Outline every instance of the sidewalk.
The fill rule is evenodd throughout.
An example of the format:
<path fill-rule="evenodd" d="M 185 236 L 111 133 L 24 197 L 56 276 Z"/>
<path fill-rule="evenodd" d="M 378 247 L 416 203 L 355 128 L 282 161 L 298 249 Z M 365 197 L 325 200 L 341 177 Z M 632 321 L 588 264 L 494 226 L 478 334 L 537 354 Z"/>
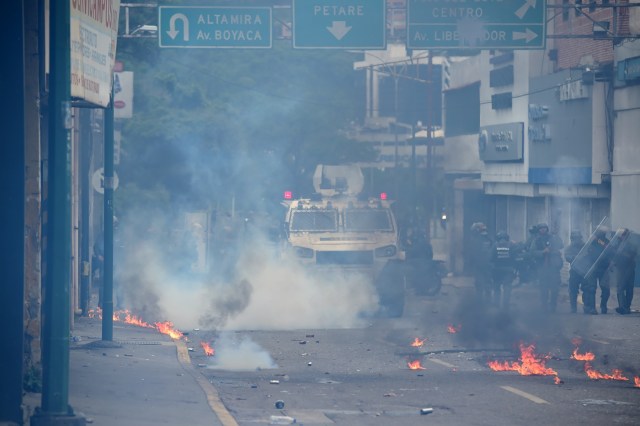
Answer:
<path fill-rule="evenodd" d="M 215 389 L 191 364 L 187 347 L 183 341 L 172 339 L 156 330 L 118 322 L 113 323 L 113 342 L 101 341 L 101 320 L 82 317 L 75 320 L 70 347 L 69 403 L 77 416 L 85 417 L 87 424 L 104 425 L 148 426 L 161 424 L 176 425 L 220 425 L 229 426 L 237 424 L 222 404 Z M 31 394 L 25 397 L 25 404 L 32 409 L 41 405 L 40 394 Z"/>

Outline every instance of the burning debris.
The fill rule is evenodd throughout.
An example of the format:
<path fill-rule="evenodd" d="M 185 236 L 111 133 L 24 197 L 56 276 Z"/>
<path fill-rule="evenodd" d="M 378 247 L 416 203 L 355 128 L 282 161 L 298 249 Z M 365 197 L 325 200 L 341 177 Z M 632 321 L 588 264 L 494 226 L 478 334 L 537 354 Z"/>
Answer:
<path fill-rule="evenodd" d="M 570 358 L 579 361 L 593 361 L 595 358 L 595 354 L 591 352 L 587 352 L 583 354 L 578 353 L 578 348 L 576 347 L 573 352 Z"/>
<path fill-rule="evenodd" d="M 451 324 L 449 324 L 447 328 L 448 333 L 454 334 L 459 332 L 461 328 L 461 325 L 458 325 L 457 327 Z"/>
<path fill-rule="evenodd" d="M 173 339 L 177 340 L 183 337 L 183 333 L 175 329 L 173 323 L 169 321 L 163 322 L 156 322 L 155 324 L 156 328 L 160 333 L 165 334 L 169 336 Z"/>
<path fill-rule="evenodd" d="M 627 381 L 631 380 L 628 377 L 624 376 L 622 370 L 618 369 L 613 369 L 611 374 L 605 374 L 593 368 L 589 361 L 595 361 L 595 354 L 591 352 L 587 352 L 584 354 L 578 354 L 578 347 L 582 339 L 576 338 L 571 341 L 576 347 L 573 352 L 571 358 L 580 361 L 585 361 L 584 366 L 584 370 L 588 377 L 593 380 L 604 380 Z M 635 387 L 640 387 L 640 377 L 634 377 Z"/>
<path fill-rule="evenodd" d="M 601 379 L 606 380 L 629 381 L 629 378 L 623 376 L 622 370 L 618 369 L 613 369 L 611 374 L 604 374 L 592 368 L 589 362 L 585 362 L 584 367 L 585 372 L 590 379 L 595 380 L 599 380 Z"/>
<path fill-rule="evenodd" d="M 495 361 L 489 361 L 488 366 L 495 371 L 515 371 L 522 375 L 529 376 L 529 375 L 548 376 L 558 376 L 558 373 L 545 365 L 546 361 L 550 358 L 549 355 L 541 356 L 534 353 L 535 347 L 533 344 L 527 345 L 522 342 L 519 346 L 521 354 L 519 360 L 514 362 L 504 361 L 505 362 Z"/>
<path fill-rule="evenodd" d="M 420 340 L 417 336 L 411 344 L 412 347 L 422 347 L 426 341 L 427 339 Z"/>
<path fill-rule="evenodd" d="M 153 325 L 144 321 L 139 317 L 133 314 L 128 310 L 118 310 L 113 313 L 113 321 L 122 322 L 141 327 L 150 328 L 154 328 L 163 334 L 169 335 L 172 338 L 177 340 L 183 338 L 184 334 L 174 328 L 173 323 L 169 321 L 161 322 L 157 322 Z M 98 307 L 97 309 L 89 311 L 89 318 L 95 318 L 102 319 L 102 310 Z"/>
<path fill-rule="evenodd" d="M 201 341 L 200 344 L 204 351 L 206 356 L 212 356 L 215 354 L 215 350 L 210 346 L 210 343 L 203 341 Z"/>
<path fill-rule="evenodd" d="M 421 364 L 420 360 L 414 360 L 416 361 L 408 362 L 407 364 L 408 368 L 412 370 L 427 370 Z"/>
<path fill-rule="evenodd" d="M 595 358 L 595 354 L 591 352 L 587 352 L 583 354 L 578 353 L 579 348 L 582 343 L 582 339 L 579 337 L 574 337 L 571 341 L 575 347 L 573 352 L 570 358 L 579 361 L 593 361 Z"/>
<path fill-rule="evenodd" d="M 635 378 L 634 376 L 634 387 L 640 388 L 640 376 L 636 376 Z"/>

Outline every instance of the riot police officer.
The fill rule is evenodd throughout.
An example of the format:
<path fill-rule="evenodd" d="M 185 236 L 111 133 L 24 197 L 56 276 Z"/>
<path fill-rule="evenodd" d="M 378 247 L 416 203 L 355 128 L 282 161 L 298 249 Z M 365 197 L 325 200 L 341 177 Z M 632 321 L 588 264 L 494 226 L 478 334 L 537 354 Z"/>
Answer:
<path fill-rule="evenodd" d="M 618 307 L 615 309 L 617 313 L 623 315 L 632 313 L 630 309 L 634 294 L 634 285 L 636 266 L 636 259 L 638 252 L 637 247 L 631 243 L 626 243 L 614 258 L 612 263 L 614 268 L 617 292 Z"/>
<path fill-rule="evenodd" d="M 605 279 L 605 274 L 609 267 L 609 259 L 601 259 L 601 255 L 609 243 L 606 228 L 599 228 L 594 232 L 594 237 L 585 249 L 584 260 L 587 265 L 592 268 L 581 267 L 585 277 L 582 283 L 582 298 L 584 306 L 584 314 L 598 315 L 595 305 L 596 293 L 599 281 Z M 608 292 L 605 290 L 601 296 L 602 300 L 609 297 Z M 592 273 L 587 274 L 588 269 L 592 269 Z M 601 290 L 604 288 L 609 289 L 601 284 Z"/>
<path fill-rule="evenodd" d="M 510 240 L 509 236 L 505 231 L 500 231 L 496 236 L 496 241 L 493 246 L 492 253 L 493 298 L 495 306 L 500 306 L 502 295 L 502 309 L 507 310 L 509 306 L 513 280 L 515 276 L 514 249 L 514 245 Z"/>
<path fill-rule="evenodd" d="M 541 308 L 546 312 L 555 312 L 557 304 L 557 299 L 561 281 L 560 271 L 563 265 L 563 261 L 561 251 L 563 248 L 563 241 L 557 236 L 549 233 L 549 226 L 545 223 L 538 224 L 538 234 L 531 243 L 530 251 L 535 263 L 540 293 Z"/>
<path fill-rule="evenodd" d="M 570 236 L 570 244 L 565 248 L 564 253 L 565 260 L 571 264 L 585 244 L 581 232 L 578 230 L 572 230 Z M 569 276 L 569 297 L 572 314 L 577 312 L 577 298 L 583 279 L 583 277 L 574 269 L 570 267 Z"/>
<path fill-rule="evenodd" d="M 483 304 L 490 302 L 492 290 L 491 263 L 491 250 L 493 243 L 488 234 L 487 228 L 485 224 L 481 222 L 477 222 L 472 225 L 471 256 L 470 260 L 472 273 L 475 280 L 476 293 L 478 301 Z"/>

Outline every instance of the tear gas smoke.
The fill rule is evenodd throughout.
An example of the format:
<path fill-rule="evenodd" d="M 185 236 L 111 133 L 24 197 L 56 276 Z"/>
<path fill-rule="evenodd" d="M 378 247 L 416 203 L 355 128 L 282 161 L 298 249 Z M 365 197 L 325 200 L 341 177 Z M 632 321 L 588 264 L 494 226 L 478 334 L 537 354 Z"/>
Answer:
<path fill-rule="evenodd" d="M 236 371 L 253 371 L 259 369 L 270 369 L 277 368 L 277 366 L 267 351 L 263 349 L 256 343 L 246 336 L 239 336 L 233 333 L 227 332 L 223 332 L 215 342 L 215 347 L 216 353 L 209 364 L 209 368 Z"/>
<path fill-rule="evenodd" d="M 146 320 L 170 320 L 180 329 L 200 328 L 219 329 L 285 329 L 308 328 L 347 328 L 361 325 L 365 316 L 375 313 L 378 308 L 377 294 L 371 280 L 361 275 L 346 275 L 340 272 L 312 273 L 296 263 L 288 263 L 278 256 L 275 245 L 256 230 L 244 229 L 242 236 L 225 248 L 213 262 L 210 273 L 194 273 L 191 266 L 195 264 L 198 255 L 190 231 L 178 238 L 175 232 L 157 230 L 166 228 L 166 222 L 162 228 L 147 225 L 146 236 L 135 239 L 123 229 L 122 237 L 134 242 L 127 244 L 116 267 L 118 284 L 116 294 L 120 307 L 128 308 Z"/>

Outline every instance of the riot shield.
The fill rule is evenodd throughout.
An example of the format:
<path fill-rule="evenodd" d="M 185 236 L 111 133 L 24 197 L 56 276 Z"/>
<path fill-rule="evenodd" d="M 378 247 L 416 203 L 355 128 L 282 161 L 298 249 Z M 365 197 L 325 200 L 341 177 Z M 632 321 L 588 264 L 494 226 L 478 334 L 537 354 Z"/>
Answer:
<path fill-rule="evenodd" d="M 602 272 L 604 272 L 616 255 L 623 250 L 632 233 L 627 228 L 619 228 L 611 238 L 602 252 L 591 267 L 584 276 L 586 280 L 594 277 L 598 278 Z"/>
<path fill-rule="evenodd" d="M 609 229 L 606 225 L 608 219 L 606 216 L 595 229 L 576 256 L 571 264 L 571 270 L 583 277 L 584 277 L 591 271 L 592 275 L 596 270 L 592 270 L 592 268 L 597 262 L 600 256 L 610 241 L 607 237 L 607 233 Z"/>

